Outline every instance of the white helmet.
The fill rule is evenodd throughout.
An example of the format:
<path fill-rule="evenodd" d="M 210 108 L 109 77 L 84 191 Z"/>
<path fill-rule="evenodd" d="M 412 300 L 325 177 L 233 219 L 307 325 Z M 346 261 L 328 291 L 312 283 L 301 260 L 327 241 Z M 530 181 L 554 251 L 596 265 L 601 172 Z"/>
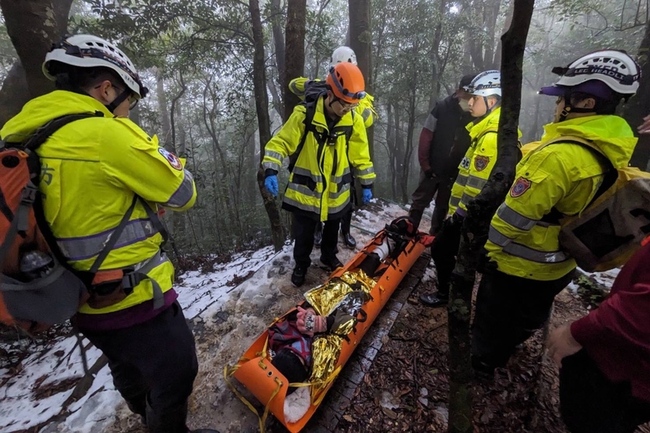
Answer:
<path fill-rule="evenodd" d="M 469 85 L 464 87 L 464 90 L 470 94 L 486 97 L 495 95 L 501 97 L 502 93 L 501 88 L 501 80 L 500 71 L 496 70 L 487 70 L 476 75 Z"/>
<path fill-rule="evenodd" d="M 350 48 L 346 46 L 340 46 L 334 50 L 332 54 L 330 63 L 330 67 L 332 67 L 339 63 L 346 62 L 351 63 L 357 66 L 357 61 L 355 52 Z"/>
<path fill-rule="evenodd" d="M 129 58 L 113 44 L 101 38 L 92 35 L 80 34 L 67 37 L 57 44 L 53 44 L 52 49 L 47 53 L 42 68 L 47 78 L 54 81 L 55 77 L 50 69 L 52 61 L 83 68 L 90 67 L 103 67 L 108 68 L 116 72 L 132 92 L 140 98 L 145 97 L 149 90 L 143 85 L 135 68 Z"/>
<path fill-rule="evenodd" d="M 561 76 L 554 86 L 565 87 L 574 87 L 591 80 L 598 80 L 606 84 L 611 90 L 622 95 L 633 95 L 638 90 L 641 73 L 640 66 L 625 51 L 613 50 L 601 50 L 587 54 L 572 62 L 566 67 L 554 67 L 552 72 Z M 541 91 L 542 95 L 548 92 Z"/>

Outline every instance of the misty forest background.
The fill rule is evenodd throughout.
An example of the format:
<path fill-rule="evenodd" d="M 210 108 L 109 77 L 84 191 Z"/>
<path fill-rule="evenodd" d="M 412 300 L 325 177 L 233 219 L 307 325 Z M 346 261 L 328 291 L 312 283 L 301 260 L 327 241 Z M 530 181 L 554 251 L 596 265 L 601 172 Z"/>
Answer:
<path fill-rule="evenodd" d="M 297 102 L 287 91 L 286 83 L 295 76 L 324 77 L 332 50 L 343 43 L 356 50 L 369 92 L 374 95 L 377 114 L 369 136 L 377 178 L 374 189 L 375 196 L 406 204 L 418 181 L 417 145 L 420 129 L 434 102 L 452 93 L 462 74 L 500 68 L 501 60 L 500 36 L 509 26 L 515 0 L 261 0 L 0 0 L 3 30 L 0 34 L 0 126 L 29 99 L 53 89 L 42 75 L 40 66 L 51 43 L 65 33 L 89 32 L 116 42 L 132 59 L 152 92 L 130 116 L 151 134 L 158 133 L 162 145 L 186 159 L 200 192 L 196 206 L 189 212 L 166 216 L 181 255 L 226 254 L 243 249 L 284 242 L 290 219 L 261 187 L 259 164 L 264 143 L 281 125 Z M 621 111 L 634 128 L 650 109 L 648 100 L 650 28 L 648 0 L 537 0 L 524 55 L 520 121 L 524 144 L 540 138 L 543 125 L 552 119 L 555 98 L 537 96 L 538 89 L 555 81 L 550 68 L 562 65 L 591 50 L 606 48 L 624 49 L 637 57 L 645 73 L 639 94 Z M 650 145 L 643 137 L 632 164 L 646 169 Z M 286 182 L 287 173 L 281 173 L 281 182 Z"/>

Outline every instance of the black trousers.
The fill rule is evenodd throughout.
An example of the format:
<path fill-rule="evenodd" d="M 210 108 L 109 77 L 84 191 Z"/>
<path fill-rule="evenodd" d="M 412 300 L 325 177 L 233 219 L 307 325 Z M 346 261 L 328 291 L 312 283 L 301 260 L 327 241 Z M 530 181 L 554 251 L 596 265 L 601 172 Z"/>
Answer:
<path fill-rule="evenodd" d="M 343 215 L 340 221 L 340 228 L 342 235 L 346 235 L 350 233 L 351 225 L 351 221 L 354 209 L 351 207 L 349 211 Z M 321 222 L 317 222 L 315 227 L 315 231 L 322 232 L 323 228 L 323 224 Z"/>
<path fill-rule="evenodd" d="M 461 236 L 462 220 L 459 216 L 452 216 L 444 221 L 440 230 L 436 236 L 431 247 L 431 255 L 436 267 L 437 276 L 438 282 L 437 289 L 439 296 L 448 297 L 450 288 L 450 281 L 453 270 L 455 267 Z"/>
<path fill-rule="evenodd" d="M 430 234 L 437 234 L 440 230 L 447 214 L 449 200 L 451 195 L 452 181 L 448 179 L 434 178 L 427 177 L 423 172 L 421 172 L 418 186 L 412 195 L 412 201 L 409 215 L 417 228 L 420 223 L 424 210 L 428 207 L 435 196 L 435 208 L 432 216 Z"/>
<path fill-rule="evenodd" d="M 145 417 L 149 431 L 153 433 L 186 433 L 187 401 L 192 391 L 193 385 L 198 369 L 194 338 L 186 322 L 181 306 L 176 302 L 163 312 L 147 322 L 124 329 L 99 332 L 82 332 L 108 359 L 114 384 L 132 411 Z"/>
<path fill-rule="evenodd" d="M 554 298 L 572 279 L 573 271 L 557 280 L 547 281 L 537 281 L 514 276 L 497 271 L 482 275 L 477 295 L 475 317 L 472 326 L 472 357 L 492 367 L 504 367 L 518 344 L 522 343 L 532 335 L 534 331 L 541 328 L 549 317 Z"/>
<path fill-rule="evenodd" d="M 584 349 L 563 359 L 560 374 L 560 408 L 562 417 L 571 433 L 633 433 L 638 426 L 650 420 L 650 403 L 632 396 L 629 383 L 625 382 L 616 384 L 609 381 L 598 368 Z"/>
<path fill-rule="evenodd" d="M 353 213 L 353 207 L 351 207 L 349 211 L 345 214 L 343 216 L 340 221 L 341 221 L 340 229 L 341 229 L 341 234 L 346 235 L 350 233 L 352 215 Z"/>
<path fill-rule="evenodd" d="M 297 267 L 308 268 L 311 263 L 310 255 L 313 248 L 313 237 L 317 221 L 308 216 L 298 213 L 294 213 L 293 224 L 293 234 L 295 241 L 293 253 L 294 259 Z M 341 219 L 324 221 L 321 248 L 321 256 L 327 258 L 331 258 L 335 256 L 337 252 L 338 232 Z"/>

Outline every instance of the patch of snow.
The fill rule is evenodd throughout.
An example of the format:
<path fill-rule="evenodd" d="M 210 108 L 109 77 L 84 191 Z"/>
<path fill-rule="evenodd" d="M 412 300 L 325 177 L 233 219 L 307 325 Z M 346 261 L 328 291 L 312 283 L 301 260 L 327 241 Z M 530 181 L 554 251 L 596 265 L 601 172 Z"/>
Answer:
<path fill-rule="evenodd" d="M 226 386 L 223 378 L 224 366 L 233 364 L 274 318 L 280 316 L 299 301 L 306 290 L 322 283 L 328 274 L 314 266 L 309 269 L 305 286 L 296 289 L 289 281 L 294 264 L 292 257 L 293 246 L 288 243 L 277 254 L 272 247 L 235 254 L 230 262 L 215 265 L 211 272 L 190 271 L 178 276 L 181 282 L 175 286 L 180 302 L 196 336 L 199 370 L 190 404 L 190 428 L 216 428 L 222 431 L 252 431 L 257 429 L 257 419 Z M 32 352 L 18 365 L 0 369 L 0 432 L 9 432 L 32 429 L 41 425 L 40 433 L 76 433 L 140 431 L 140 418 L 129 411 L 113 384 L 109 370 L 106 366 L 96 375 L 91 387 L 83 397 L 61 409 L 73 390 L 74 380 L 84 374 L 77 336 L 72 335 L 45 341 L 24 340 L 1 344 L 10 353 L 22 350 Z M 340 243 L 338 257 L 344 263 L 354 256 L 375 234 L 396 217 L 407 215 L 407 210 L 397 204 L 374 200 L 368 208 L 355 211 L 352 223 L 352 234 L 357 240 L 357 249 L 350 250 Z M 93 365 L 101 355 L 100 351 L 92 347 L 86 351 L 89 366 Z M 315 248 L 311 256 L 312 262 L 317 262 L 321 251 Z M 420 230 L 428 231 L 429 219 L 423 219 Z M 67 379 L 68 386 L 56 387 Z M 90 345 L 84 338 L 83 345 Z"/>

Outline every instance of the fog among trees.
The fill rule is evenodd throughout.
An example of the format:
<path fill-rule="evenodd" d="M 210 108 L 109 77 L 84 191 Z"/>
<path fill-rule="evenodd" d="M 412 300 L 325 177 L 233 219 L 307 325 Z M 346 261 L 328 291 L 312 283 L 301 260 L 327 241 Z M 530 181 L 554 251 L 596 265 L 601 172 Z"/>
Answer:
<path fill-rule="evenodd" d="M 278 0 L 256 1 L 218 0 L 38 0 L 22 1 L 0 0 L 5 31 L 0 32 L 0 125 L 17 112 L 28 99 L 53 89 L 39 67 L 52 41 L 64 33 L 88 32 L 115 41 L 132 59 L 152 92 L 131 115 L 150 133 L 156 133 L 166 148 L 185 158 L 197 182 L 200 196 L 193 211 L 168 217 L 180 254 L 224 254 L 243 248 L 282 243 L 288 227 L 288 216 L 279 210 L 279 202 L 264 193 L 258 173 L 263 146 L 297 102 L 286 95 L 286 82 L 295 76 L 324 77 L 332 50 L 343 43 L 356 51 L 378 114 L 370 134 L 372 153 L 378 177 L 374 188 L 375 196 L 406 204 L 418 180 L 417 141 L 422 124 L 436 99 L 450 95 L 462 74 L 496 68 L 501 64 L 501 35 L 509 27 L 514 0 L 373 0 Z M 623 49 L 636 56 L 646 72 L 639 93 L 622 112 L 634 127 L 649 110 L 648 97 L 647 48 L 650 44 L 647 2 L 624 0 L 542 0 L 536 2 L 524 57 L 520 120 L 524 143 L 540 138 L 543 125 L 552 119 L 554 98 L 537 96 L 539 87 L 553 83 L 552 66 L 562 66 L 588 51 L 605 48 Z M 632 163 L 645 169 L 650 151 L 644 138 Z M 280 173 L 281 191 L 288 174 Z"/>

